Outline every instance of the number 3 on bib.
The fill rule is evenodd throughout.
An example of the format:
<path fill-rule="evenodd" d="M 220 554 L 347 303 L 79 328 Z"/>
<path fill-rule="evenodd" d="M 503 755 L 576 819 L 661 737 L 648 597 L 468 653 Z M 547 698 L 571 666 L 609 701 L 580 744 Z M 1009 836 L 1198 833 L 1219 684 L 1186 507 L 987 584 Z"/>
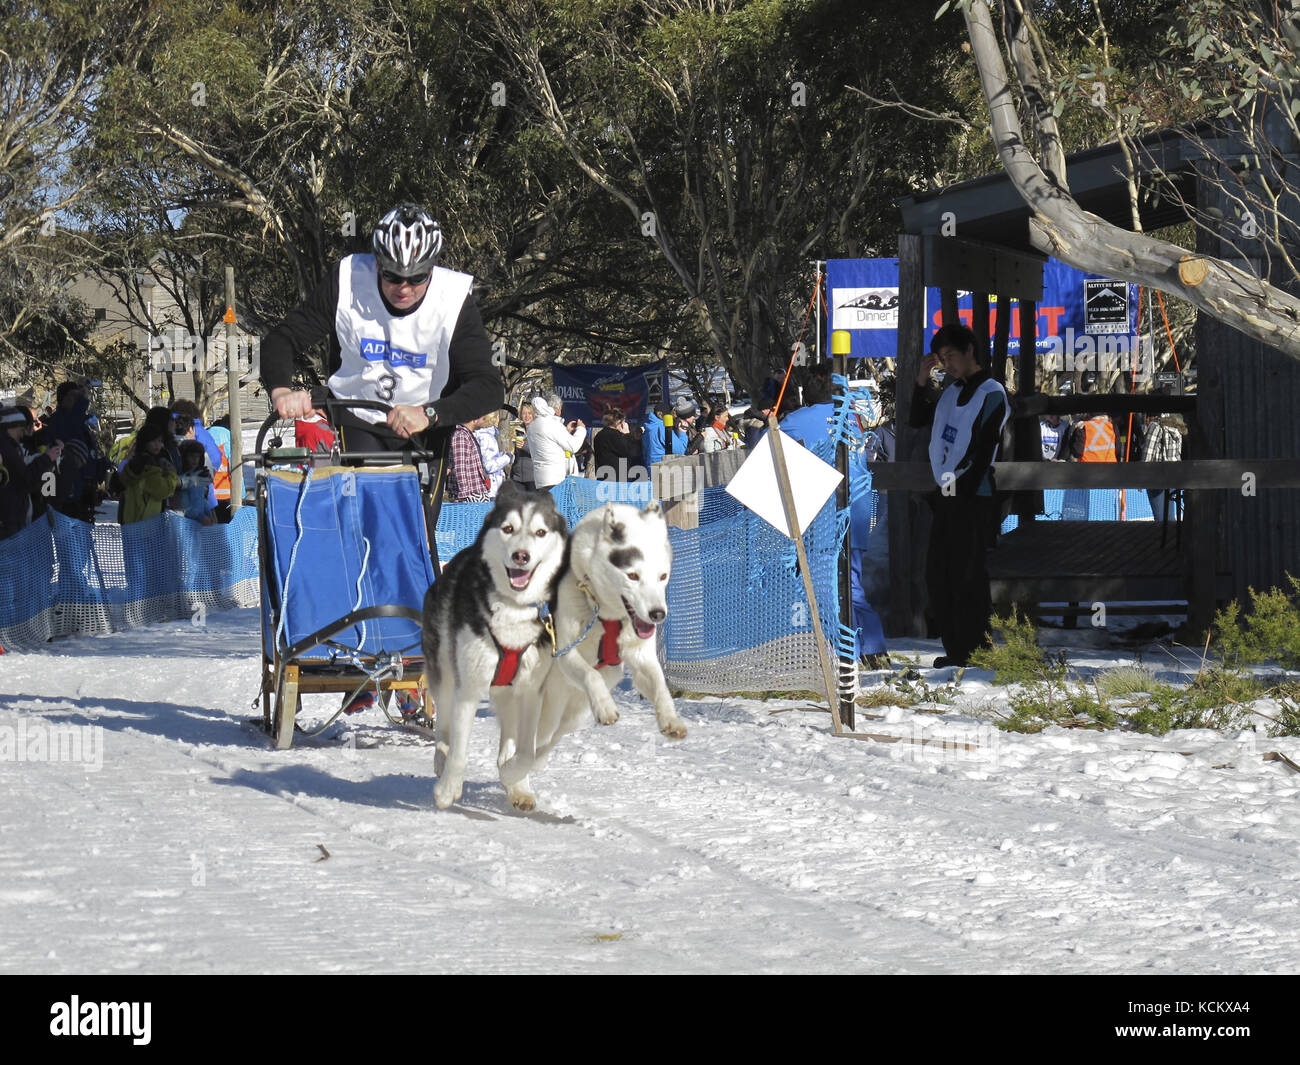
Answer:
<path fill-rule="evenodd" d="M 378 380 L 376 384 L 376 388 L 379 399 L 385 402 L 390 402 L 392 401 L 397 383 L 397 378 L 393 374 L 385 373 Z"/>

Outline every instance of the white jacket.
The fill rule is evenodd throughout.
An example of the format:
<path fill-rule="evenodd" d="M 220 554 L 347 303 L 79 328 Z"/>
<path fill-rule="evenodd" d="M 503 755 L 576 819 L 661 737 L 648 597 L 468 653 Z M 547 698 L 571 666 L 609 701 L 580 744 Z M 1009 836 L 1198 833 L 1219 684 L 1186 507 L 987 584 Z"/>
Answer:
<path fill-rule="evenodd" d="M 482 459 L 485 471 L 488 475 L 490 483 L 489 494 L 494 499 L 505 479 L 505 469 L 509 465 L 511 456 L 500 448 L 496 427 L 484 426 L 473 431 Z"/>
<path fill-rule="evenodd" d="M 580 449 L 586 437 L 586 427 L 580 427 L 573 433 L 568 432 L 558 415 L 552 413 L 548 405 L 540 399 L 534 399 L 533 404 L 536 416 L 527 428 L 527 444 L 533 459 L 534 471 L 534 481 L 538 489 L 549 488 L 563 481 L 570 471 L 570 460 Z"/>
<path fill-rule="evenodd" d="M 732 448 L 733 442 L 729 434 L 724 430 L 718 429 L 713 423 L 709 423 L 701 430 L 700 437 L 699 452 L 703 454 L 713 453 Z"/>

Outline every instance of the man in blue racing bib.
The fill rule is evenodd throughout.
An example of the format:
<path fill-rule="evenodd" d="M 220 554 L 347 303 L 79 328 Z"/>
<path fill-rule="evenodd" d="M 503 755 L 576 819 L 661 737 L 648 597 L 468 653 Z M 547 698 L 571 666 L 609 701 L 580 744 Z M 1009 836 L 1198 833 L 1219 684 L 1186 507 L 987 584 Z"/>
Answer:
<path fill-rule="evenodd" d="M 934 334 L 929 355 L 920 362 L 912 403 L 910 424 L 916 428 L 932 425 L 929 455 L 937 490 L 928 497 L 934 515 L 926 565 L 929 612 L 943 642 L 945 654 L 934 660 L 934 667 L 965 666 L 972 651 L 988 642 L 992 608 L 985 554 L 994 543 L 998 526 L 993 471 L 1002 431 L 1011 410 L 1004 387 L 988 372 L 986 351 L 981 359 L 975 333 L 962 325 L 945 325 Z M 947 383 L 942 389 L 931 387 L 931 372 L 940 365 L 947 371 Z"/>
<path fill-rule="evenodd" d="M 439 224 L 420 206 L 405 202 L 385 214 L 372 233 L 372 253 L 347 255 L 329 272 L 315 291 L 264 338 L 261 348 L 262 379 L 277 415 L 287 419 L 310 416 L 312 405 L 310 392 L 292 387 L 294 361 L 319 341 L 329 339 L 326 367 L 330 392 L 337 399 L 378 400 L 393 406 L 386 418 L 376 410 L 346 410 L 336 414 L 343 452 L 406 450 L 416 446 L 444 455 L 451 428 L 498 409 L 505 397 L 502 381 L 473 293 L 472 276 L 436 265 L 444 243 Z M 443 480 L 440 474 L 431 494 L 435 518 Z"/>

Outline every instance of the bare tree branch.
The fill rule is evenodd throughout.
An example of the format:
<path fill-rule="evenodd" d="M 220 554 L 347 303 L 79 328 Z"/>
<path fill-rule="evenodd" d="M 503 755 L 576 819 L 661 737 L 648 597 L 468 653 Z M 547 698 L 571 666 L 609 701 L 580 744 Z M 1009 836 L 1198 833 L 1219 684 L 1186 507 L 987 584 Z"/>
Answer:
<path fill-rule="evenodd" d="M 950 123 L 966 130 L 972 130 L 976 128 L 973 124 L 958 116 L 950 114 L 943 114 L 903 100 L 897 97 L 893 100 L 882 99 L 852 85 L 845 85 L 846 89 L 863 97 L 878 106 L 866 110 L 897 110 L 911 117 L 926 121 Z M 893 85 L 887 82 L 892 90 Z"/>
<path fill-rule="evenodd" d="M 1035 245 L 1079 269 L 1126 278 L 1180 297 L 1217 319 L 1300 360 L 1300 300 L 1221 259 L 1195 254 L 1171 243 L 1119 229 L 1094 214 L 1083 211 L 1065 189 L 1046 172 L 1027 148 L 1011 97 L 1007 74 L 986 1 L 972 0 L 963 13 L 991 119 L 995 142 L 1007 174 L 1033 213 L 1031 232 Z"/>

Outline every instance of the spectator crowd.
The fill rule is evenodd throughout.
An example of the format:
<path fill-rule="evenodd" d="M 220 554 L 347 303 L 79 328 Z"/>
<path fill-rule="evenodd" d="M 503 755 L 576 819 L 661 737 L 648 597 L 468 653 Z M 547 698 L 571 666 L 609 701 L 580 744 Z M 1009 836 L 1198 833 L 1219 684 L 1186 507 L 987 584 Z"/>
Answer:
<path fill-rule="evenodd" d="M 54 395 L 54 405 L 38 412 L 32 393 L 0 408 L 0 539 L 14 535 L 51 510 L 78 521 L 93 523 L 98 515 L 127 525 L 173 510 L 205 526 L 230 519 L 229 427 L 218 424 L 209 431 L 195 402 L 182 399 L 149 410 L 137 430 L 114 441 L 113 426 L 103 424 L 93 410 L 90 382 L 83 378 L 61 382 Z"/>
<path fill-rule="evenodd" d="M 714 404 L 701 419 L 696 402 L 685 396 L 655 404 L 641 424 L 633 420 L 626 411 L 611 405 L 602 413 L 600 426 L 592 430 L 581 418 L 564 419 L 559 395 L 539 394 L 518 408 L 519 425 L 510 437 L 497 413 L 457 426 L 451 438 L 447 498 L 451 501 L 483 501 L 493 499 L 507 477 L 524 489 L 550 489 L 569 476 L 586 476 L 604 480 L 646 480 L 651 466 L 670 456 L 712 453 L 747 446 L 739 437 L 751 424 L 766 426 L 765 412 L 747 411 L 743 419 L 734 421 L 726 404 Z"/>
<path fill-rule="evenodd" d="M 38 412 L 31 393 L 0 409 L 0 538 L 12 535 L 50 510 L 90 523 L 106 501 L 117 501 L 107 513 L 126 525 L 172 509 L 204 525 L 230 520 L 229 427 L 225 419 L 208 428 L 196 403 L 183 399 L 149 410 L 137 430 L 114 441 L 93 412 L 85 378 L 59 384 L 52 405 Z M 646 479 L 649 469 L 668 457 L 754 447 L 765 431 L 777 390 L 770 380 L 759 402 L 736 416 L 721 402 L 702 411 L 689 396 L 660 401 L 639 422 L 617 407 L 609 406 L 593 430 L 581 418 L 564 419 L 559 396 L 541 393 L 519 407 L 517 428 L 509 432 L 508 408 L 456 426 L 451 438 L 447 480 L 449 501 L 489 501 L 508 477 L 525 489 L 551 488 L 572 474 L 621 481 Z M 1176 416 L 1139 420 L 1130 443 L 1106 415 L 1081 416 L 1074 420 L 1052 413 L 1039 421 L 1043 459 L 1049 461 L 1177 461 L 1186 428 Z M 788 389 L 778 416 L 802 437 L 809 431 L 804 414 L 829 402 L 829 379 L 814 371 L 800 391 Z M 335 434 L 318 411 L 296 422 L 299 443 L 315 451 L 330 451 Z M 891 458 L 892 425 L 874 426 L 872 458 Z M 1152 505 L 1162 510 L 1163 494 L 1153 493 Z"/>
<path fill-rule="evenodd" d="M 79 521 L 114 520 L 127 525 L 173 510 L 205 526 L 231 519 L 228 418 L 208 427 L 197 404 L 184 398 L 149 410 L 135 430 L 113 440 L 112 426 L 102 425 L 94 412 L 89 382 L 84 378 L 59 384 L 52 405 L 39 412 L 31 394 L 0 408 L 0 538 L 10 537 L 52 509 Z M 744 446 L 738 434 L 764 422 L 762 413 L 749 410 L 741 421 L 734 421 L 725 405 L 715 405 L 701 418 L 696 403 L 687 397 L 657 404 L 641 425 L 611 406 L 594 432 L 580 419 L 564 420 L 558 395 L 537 395 L 518 410 L 520 426 L 511 434 L 501 411 L 456 426 L 450 439 L 447 484 L 449 501 L 489 501 L 508 477 L 528 489 L 551 488 L 573 474 L 617 480 L 646 479 L 648 468 L 666 456 L 710 453 Z M 334 431 L 318 410 L 295 420 L 296 442 L 312 451 L 329 453 L 335 445 Z"/>

